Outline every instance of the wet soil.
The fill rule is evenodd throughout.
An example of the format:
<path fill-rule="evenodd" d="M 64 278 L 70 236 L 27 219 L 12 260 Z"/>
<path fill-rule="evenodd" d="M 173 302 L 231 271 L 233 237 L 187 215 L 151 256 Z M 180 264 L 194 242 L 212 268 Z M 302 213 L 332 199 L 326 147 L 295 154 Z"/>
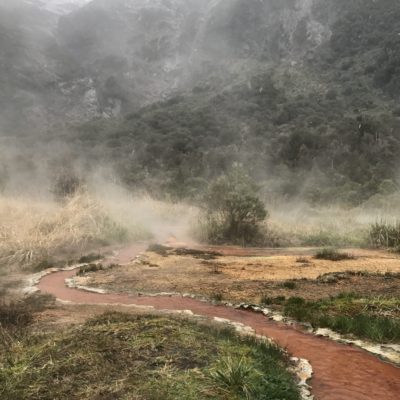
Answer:
<path fill-rule="evenodd" d="M 167 292 L 172 293 L 190 293 L 211 298 L 218 294 L 225 300 L 235 302 L 260 303 L 262 298 L 283 296 L 288 297 L 298 296 L 312 301 L 346 292 L 356 292 L 361 295 L 373 295 L 400 296 L 400 257 L 386 252 L 363 250 L 352 250 L 356 255 L 356 259 L 337 262 L 322 260 L 315 260 L 312 256 L 316 250 L 308 249 L 256 249 L 253 256 L 252 249 L 245 249 L 222 247 L 212 247 L 205 250 L 227 254 L 210 259 L 210 253 L 198 254 L 189 254 L 177 255 L 175 250 L 169 252 L 167 256 L 148 251 L 138 262 L 80 277 L 77 282 L 81 285 L 103 288 L 111 291 L 130 294 Z M 288 288 L 282 284 L 288 280 L 295 280 L 294 288 Z M 335 274 L 344 275 L 339 279 L 326 279 L 326 274 Z M 360 272 L 358 274 L 345 274 L 346 271 Z M 246 255 L 236 256 L 241 251 Z"/>
<path fill-rule="evenodd" d="M 151 306 L 159 310 L 190 310 L 194 313 L 202 316 L 224 318 L 250 326 L 259 334 L 270 337 L 294 356 L 304 358 L 310 361 L 314 370 L 314 376 L 312 382 L 313 392 L 318 400 L 398 400 L 400 391 L 400 369 L 394 366 L 384 362 L 362 350 L 338 343 L 303 332 L 301 329 L 270 321 L 264 315 L 222 306 L 214 305 L 189 298 L 177 297 L 135 297 L 122 294 L 101 294 L 86 292 L 65 287 L 65 279 L 73 277 L 76 271 L 64 271 L 45 276 L 38 285 L 39 289 L 44 293 L 49 293 L 64 301 L 83 304 L 101 304 Z M 131 261 L 138 252 L 144 250 L 144 246 L 132 246 L 119 254 L 112 261 L 122 263 Z"/>

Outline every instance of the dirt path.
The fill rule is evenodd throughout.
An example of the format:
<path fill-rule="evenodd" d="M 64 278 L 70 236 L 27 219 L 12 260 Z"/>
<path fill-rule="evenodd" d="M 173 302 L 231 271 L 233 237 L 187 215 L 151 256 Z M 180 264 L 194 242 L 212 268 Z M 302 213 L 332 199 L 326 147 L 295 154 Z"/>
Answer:
<path fill-rule="evenodd" d="M 314 370 L 314 375 L 312 383 L 314 396 L 320 400 L 398 400 L 400 396 L 400 369 L 381 361 L 377 358 L 361 350 L 336 343 L 332 341 L 309 334 L 285 325 L 270 321 L 261 314 L 220 306 L 212 305 L 189 298 L 177 297 L 132 297 L 120 294 L 98 294 L 65 287 L 65 279 L 73 277 L 76 271 L 62 271 L 45 276 L 37 286 L 44 293 L 49 293 L 64 301 L 87 304 L 117 304 L 147 306 L 151 306 L 159 310 L 190 310 L 196 314 L 211 317 L 218 317 L 240 322 L 255 329 L 257 333 L 272 338 L 281 346 L 285 348 L 294 356 L 307 359 L 311 362 Z M 144 250 L 144 246 L 133 246 L 122 251 L 117 258 L 120 263 L 129 262 L 139 252 Z"/>

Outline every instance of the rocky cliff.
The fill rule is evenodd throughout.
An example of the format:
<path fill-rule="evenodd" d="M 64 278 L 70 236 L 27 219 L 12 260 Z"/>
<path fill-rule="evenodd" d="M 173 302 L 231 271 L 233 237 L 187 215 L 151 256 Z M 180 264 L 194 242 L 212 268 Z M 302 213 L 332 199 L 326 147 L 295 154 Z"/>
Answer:
<path fill-rule="evenodd" d="M 319 6 L 328 0 L 98 0 L 89 2 L 85 0 L 49 0 L 8 2 L 4 0 L 0 3 L 0 27 L 1 35 L 0 60 L 3 110 L 7 112 L 7 118 L 2 117 L 3 125 L 18 126 L 23 130 L 28 126 L 44 124 L 50 130 L 45 121 L 60 121 L 61 116 L 70 121 L 82 121 L 98 116 L 111 117 L 168 97 L 177 92 L 204 85 L 223 87 L 245 78 L 266 65 L 284 60 L 299 61 L 329 39 L 331 21 Z M 22 127 L 20 116 L 21 109 L 28 122 Z"/>

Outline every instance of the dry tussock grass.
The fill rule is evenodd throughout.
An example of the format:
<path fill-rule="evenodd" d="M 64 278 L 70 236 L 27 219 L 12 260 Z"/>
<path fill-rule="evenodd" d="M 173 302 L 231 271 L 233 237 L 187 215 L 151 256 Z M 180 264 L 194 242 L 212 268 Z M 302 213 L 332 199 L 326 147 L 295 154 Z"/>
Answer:
<path fill-rule="evenodd" d="M 4 197 L 0 198 L 0 265 L 5 266 L 17 265 L 22 266 L 29 266 L 65 251 L 71 251 L 75 253 L 82 253 L 91 245 L 97 243 L 104 244 L 114 241 L 120 241 L 126 239 L 128 235 L 127 230 L 114 222 L 108 215 L 100 204 L 86 193 L 81 193 L 69 200 L 63 205 L 58 205 L 50 201 L 29 201 L 25 199 Z"/>
<path fill-rule="evenodd" d="M 108 187 L 109 191 L 93 193 L 83 190 L 63 204 L 56 203 L 50 200 L 36 200 L 4 196 L 0 197 L 0 268 L 9 266 L 28 267 L 36 265 L 46 260 L 63 257 L 69 259 L 81 255 L 97 246 L 130 241 L 150 239 L 154 234 L 157 240 L 164 240 L 172 234 L 180 238 L 186 236 L 187 228 L 197 211 L 195 208 L 182 204 L 158 201 L 146 195 L 135 197 L 119 188 Z"/>

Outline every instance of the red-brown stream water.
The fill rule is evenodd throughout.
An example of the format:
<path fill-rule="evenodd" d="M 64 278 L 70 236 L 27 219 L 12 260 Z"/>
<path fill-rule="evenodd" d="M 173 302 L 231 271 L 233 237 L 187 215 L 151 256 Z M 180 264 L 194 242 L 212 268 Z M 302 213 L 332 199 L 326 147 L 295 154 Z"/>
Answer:
<path fill-rule="evenodd" d="M 320 400 L 400 400 L 400 368 L 395 367 L 360 349 L 336 343 L 328 339 L 318 337 L 282 323 L 278 323 L 268 320 L 264 315 L 223 306 L 214 305 L 189 298 L 179 297 L 134 297 L 122 294 L 99 294 L 66 287 L 65 280 L 74 276 L 76 271 L 63 271 L 44 276 L 38 285 L 41 292 L 51 294 L 60 300 L 83 304 L 117 304 L 147 306 L 151 306 L 158 310 L 190 310 L 196 314 L 212 318 L 217 317 L 239 322 L 251 327 L 259 334 L 271 338 L 288 351 L 291 355 L 309 360 L 314 370 L 314 375 L 312 380 L 313 394 Z M 141 245 L 128 248 L 120 252 L 115 261 L 122 263 L 128 262 L 139 252 L 145 249 Z"/>

